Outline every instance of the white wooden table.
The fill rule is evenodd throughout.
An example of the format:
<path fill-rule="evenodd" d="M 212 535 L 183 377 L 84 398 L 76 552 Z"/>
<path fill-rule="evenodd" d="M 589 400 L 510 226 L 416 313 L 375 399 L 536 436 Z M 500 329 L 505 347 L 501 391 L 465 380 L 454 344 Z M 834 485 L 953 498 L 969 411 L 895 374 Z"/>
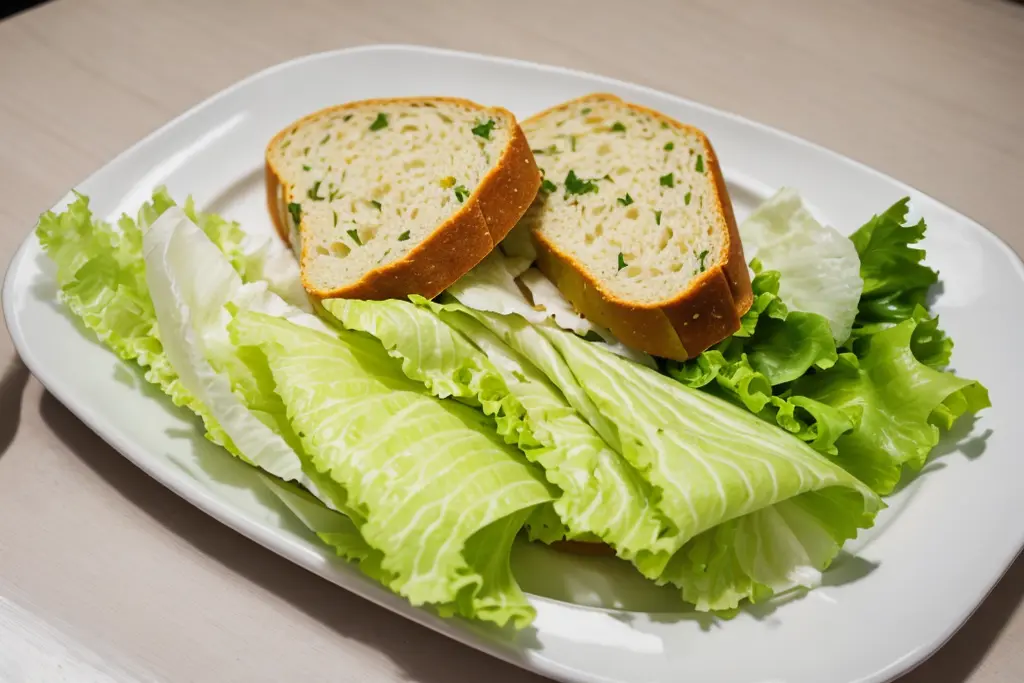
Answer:
<path fill-rule="evenodd" d="M 1019 199 L 1024 188 L 1024 6 L 999 0 L 839 1 L 649 3 L 455 0 L 429 8 L 409 0 L 250 0 L 62 0 L 0 22 L 0 255 L 6 264 L 39 215 L 71 187 L 132 142 L 205 97 L 263 67 L 305 53 L 374 42 L 420 43 L 554 63 L 635 81 L 745 115 L 833 148 L 916 186 L 981 222 L 1023 251 L 1024 235 Z M 105 445 L 27 374 L 4 335 L 0 340 L 0 667 L 0 681 L 94 680 L 447 682 L 480 680 L 522 683 L 541 679 L 429 632 L 324 582 L 223 527 L 154 482 Z M 962 631 L 930 661 L 902 680 L 908 683 L 1010 683 L 1024 680 L 1024 562 L 1018 562 Z M 900 628 L 881 622 L 866 628 Z"/>

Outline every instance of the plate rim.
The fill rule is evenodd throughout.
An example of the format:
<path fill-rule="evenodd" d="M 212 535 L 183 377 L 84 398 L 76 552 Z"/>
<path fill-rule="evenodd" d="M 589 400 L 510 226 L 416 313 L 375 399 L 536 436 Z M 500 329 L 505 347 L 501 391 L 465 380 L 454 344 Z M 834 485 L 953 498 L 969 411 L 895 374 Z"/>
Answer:
<path fill-rule="evenodd" d="M 62 380 L 34 355 L 14 308 L 15 280 L 37 238 L 33 229 L 25 236 L 7 265 L 0 294 L 6 326 L 19 358 L 44 387 L 106 443 L 141 470 L 185 500 L 229 528 L 328 581 L 405 618 L 507 662 L 547 676 L 583 683 L 603 682 L 609 679 L 565 666 L 533 651 L 501 644 L 463 626 L 459 620 L 443 619 L 425 609 L 410 608 L 407 602 L 356 572 L 346 572 L 344 584 L 328 571 L 331 565 L 305 553 L 291 552 L 294 544 L 272 533 L 179 472 L 163 471 L 147 462 L 147 458 L 132 456 L 133 446 L 116 433 L 107 434 L 98 427 L 97 411 L 71 397 Z M 105 162 L 72 187 L 77 188 L 91 182 L 110 167 L 214 103 L 247 86 L 278 71 L 310 62 L 364 52 L 396 52 L 433 54 L 581 78 L 611 88 L 620 87 L 662 98 L 666 98 L 810 149 L 888 183 L 906 193 L 932 202 L 938 207 L 964 219 L 975 235 L 990 240 L 1007 258 L 1020 281 L 1024 284 L 1024 260 L 1003 238 L 963 212 L 869 165 L 787 131 L 741 115 L 645 85 L 571 68 L 508 57 L 406 43 L 380 43 L 355 46 L 305 54 L 260 69 L 228 85 L 177 114 Z M 883 683 L 907 674 L 940 650 L 974 614 L 1024 550 L 1024 525 L 1015 551 L 1001 562 L 999 574 L 977 584 L 983 588 L 971 598 L 971 607 L 945 628 L 942 635 L 855 683 Z M 58 210 L 74 199 L 75 189 L 71 189 L 47 210 Z"/>

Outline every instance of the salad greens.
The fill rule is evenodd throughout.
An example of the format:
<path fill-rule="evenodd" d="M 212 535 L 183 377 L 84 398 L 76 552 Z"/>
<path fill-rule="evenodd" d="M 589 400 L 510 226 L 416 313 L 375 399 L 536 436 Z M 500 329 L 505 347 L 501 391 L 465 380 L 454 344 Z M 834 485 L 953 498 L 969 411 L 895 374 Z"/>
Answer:
<path fill-rule="evenodd" d="M 415 604 L 436 604 L 449 611 L 501 623 L 527 623 L 533 612 L 512 579 L 508 561 L 512 539 L 533 507 L 553 499 L 541 472 L 530 466 L 517 450 L 503 443 L 482 413 L 457 402 L 436 399 L 402 373 L 400 364 L 388 355 L 376 340 L 352 333 L 323 333 L 265 313 L 239 312 L 231 324 L 232 339 L 241 347 L 257 347 L 264 355 L 295 432 L 317 470 L 342 486 L 360 519 L 356 523 L 366 544 L 382 553 L 381 567 L 386 585 Z M 470 558 L 468 550 L 480 546 L 487 550 Z"/>
<path fill-rule="evenodd" d="M 650 555 L 663 566 L 672 550 L 671 525 L 652 505 L 650 486 L 575 412 L 551 381 L 527 358 L 505 344 L 472 316 L 474 312 L 458 304 L 440 305 L 417 299 L 418 305 L 403 301 L 374 302 L 339 300 L 325 302 L 326 309 L 348 329 L 364 331 L 378 338 L 401 363 L 407 375 L 424 383 L 436 396 L 452 395 L 478 407 L 495 420 L 497 432 L 544 468 L 548 480 L 562 492 L 554 503 L 555 517 L 538 513 L 528 525 L 531 537 L 545 541 L 592 537 L 610 544 L 625 560 Z"/>
<path fill-rule="evenodd" d="M 756 258 L 768 269 L 780 273 L 779 295 L 792 310 L 818 314 L 827 320 L 837 343 L 842 343 L 849 337 L 863 288 L 858 253 L 853 242 L 833 228 L 818 223 L 794 190 L 785 187 L 754 211 L 742 224 L 741 232 L 745 253 L 748 258 Z"/>
<path fill-rule="evenodd" d="M 924 251 L 913 246 L 924 238 L 925 223 L 907 224 L 908 201 L 904 199 L 869 221 L 849 238 L 859 261 L 858 269 L 864 284 L 849 338 L 838 347 L 826 334 L 829 322 L 817 313 L 791 311 L 781 298 L 783 273 L 765 270 L 755 258 L 754 305 L 742 320 L 742 330 L 689 362 L 666 364 L 666 371 L 680 382 L 716 393 L 790 432 L 832 458 L 881 495 L 893 492 L 905 468 L 920 470 L 943 429 L 949 429 L 957 418 L 991 405 L 983 385 L 943 371 L 950 358 L 952 343 L 925 307 L 928 287 L 938 280 L 938 273 L 922 263 Z M 803 236 L 799 229 L 794 238 L 799 250 Z M 753 215 L 760 221 L 765 213 L 760 210 Z M 837 289 L 837 297 L 846 297 L 845 290 Z"/>
<path fill-rule="evenodd" d="M 847 540 L 869 526 L 906 469 L 920 469 L 944 428 L 990 404 L 984 386 L 945 371 L 953 346 L 927 308 L 927 291 L 939 276 L 923 263 L 924 222 L 908 225 L 906 200 L 876 216 L 850 238 L 818 223 L 793 191 L 783 190 L 757 210 L 741 228 L 753 272 L 754 303 L 735 334 L 687 362 L 658 361 L 630 350 L 576 312 L 534 267 L 530 238 L 519 230 L 436 301 L 326 301 L 314 307 L 305 296 L 293 257 L 276 241 L 253 242 L 238 225 L 174 202 L 162 188 L 137 213 L 110 226 L 92 216 L 87 198 L 79 195 L 64 212 L 43 214 L 36 233 L 56 267 L 61 298 L 86 327 L 124 359 L 141 365 L 147 379 L 202 419 L 208 438 L 262 471 L 267 486 L 321 541 L 397 594 L 441 613 L 524 627 L 534 616 L 508 565 L 512 542 L 521 531 L 544 544 L 564 539 L 605 543 L 648 579 L 675 587 L 700 610 L 728 611 L 797 586 L 813 587 Z"/>

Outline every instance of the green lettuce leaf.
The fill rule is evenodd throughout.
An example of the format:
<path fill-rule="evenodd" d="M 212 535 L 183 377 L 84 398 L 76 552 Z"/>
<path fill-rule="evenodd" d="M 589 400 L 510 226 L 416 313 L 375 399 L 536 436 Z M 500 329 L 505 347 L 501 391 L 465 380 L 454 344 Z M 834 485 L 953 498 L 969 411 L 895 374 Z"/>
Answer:
<path fill-rule="evenodd" d="M 624 559 L 637 561 L 644 571 L 658 573 L 668 560 L 672 544 L 670 524 L 660 518 L 650 502 L 650 487 L 569 405 L 557 388 L 524 356 L 510 348 L 473 316 L 497 316 L 472 310 L 457 304 L 440 305 L 418 299 L 417 304 L 401 301 L 376 302 L 345 300 L 325 301 L 325 308 L 348 329 L 364 331 L 380 339 L 391 355 L 401 359 L 405 375 L 423 382 L 436 396 L 453 395 L 482 408 L 498 422 L 498 432 L 544 468 L 548 481 L 560 488 L 561 496 L 554 502 L 555 520 L 541 510 L 529 522 L 532 537 L 546 542 L 590 536 L 610 544 Z"/>
<path fill-rule="evenodd" d="M 239 345 L 259 347 L 265 355 L 294 430 L 318 470 L 345 488 L 349 503 L 361 516 L 360 533 L 369 545 L 382 553 L 381 569 L 391 577 L 389 587 L 415 605 L 435 604 L 469 617 L 524 626 L 534 613 L 511 577 L 507 562 L 512 536 L 532 509 L 554 499 L 540 472 L 500 439 L 487 417 L 475 409 L 450 400 L 438 400 L 402 373 L 401 363 L 389 356 L 375 339 L 343 330 L 340 339 L 278 318 L 242 310 L 231 323 L 233 337 Z M 467 558 L 480 558 L 489 557 L 485 572 L 474 568 Z"/>
<path fill-rule="evenodd" d="M 553 330 L 543 330 L 599 409 L 614 422 L 624 456 L 654 486 L 660 508 L 676 524 L 687 544 L 702 543 L 700 536 L 731 520 L 738 520 L 735 536 L 709 545 L 724 545 L 724 554 L 735 554 L 739 561 L 717 571 L 717 565 L 673 558 L 673 568 L 661 579 L 681 586 L 685 598 L 701 609 L 732 609 L 744 598 L 756 600 L 767 591 L 779 591 L 798 585 L 813 585 L 846 540 L 854 537 L 858 529 L 870 527 L 881 502 L 870 489 L 809 447 L 740 408 L 700 391 L 692 390 L 648 368 L 619 359 L 571 335 Z M 816 515 L 817 507 L 798 501 L 811 492 L 840 514 Z M 790 514 L 790 506 L 768 511 L 786 500 L 807 514 Z M 773 533 L 761 533 L 767 521 L 771 521 Z M 697 557 L 684 547 L 680 552 L 689 557 Z"/>
<path fill-rule="evenodd" d="M 912 317 L 916 308 L 925 306 L 928 289 L 938 281 L 938 273 L 923 263 L 925 250 L 911 246 L 923 241 L 927 227 L 923 219 L 912 225 L 906 223 L 910 198 L 904 198 L 882 213 L 873 217 L 850 237 L 861 259 L 861 275 L 864 281 L 864 291 L 860 301 L 857 322 L 861 324 L 872 322 L 897 323 Z"/>
<path fill-rule="evenodd" d="M 147 282 L 143 252 L 143 229 L 173 204 L 164 191 L 156 190 L 151 201 L 141 207 L 137 221 L 123 215 L 116 228 L 92 215 L 87 197 L 80 195 L 61 213 L 47 212 L 40 217 L 36 233 L 46 253 L 56 264 L 60 299 L 98 339 L 125 360 L 137 363 L 144 371 L 145 379 L 157 386 L 179 406 L 186 406 L 202 418 L 209 439 L 238 454 L 229 437 L 201 403 L 181 383 L 164 350 Z"/>
<path fill-rule="evenodd" d="M 792 392 L 842 411 L 854 421 L 854 429 L 838 438 L 836 462 L 880 493 L 887 494 L 895 488 L 904 466 L 916 471 L 923 466 L 930 451 L 938 442 L 941 428 L 948 429 L 956 419 L 968 412 L 975 412 L 990 405 L 987 392 L 980 383 L 937 370 L 922 363 L 914 356 L 913 339 L 919 323 L 912 318 L 861 340 L 858 354 L 843 354 L 836 365 L 827 371 L 807 375 L 794 384 Z"/>
<path fill-rule="evenodd" d="M 741 320 L 741 331 L 686 363 L 665 363 L 665 371 L 672 377 L 688 387 L 701 389 L 740 406 L 811 444 L 819 452 L 833 454 L 837 451 L 835 441 L 839 435 L 853 428 L 851 420 L 841 412 L 823 404 L 793 395 L 787 385 L 811 371 L 827 369 L 836 363 L 838 354 L 829 322 L 821 315 L 789 310 L 779 296 L 781 275 L 776 271 L 763 271 L 760 262 L 756 260 L 751 264 L 755 274 L 752 284 L 755 302 Z"/>

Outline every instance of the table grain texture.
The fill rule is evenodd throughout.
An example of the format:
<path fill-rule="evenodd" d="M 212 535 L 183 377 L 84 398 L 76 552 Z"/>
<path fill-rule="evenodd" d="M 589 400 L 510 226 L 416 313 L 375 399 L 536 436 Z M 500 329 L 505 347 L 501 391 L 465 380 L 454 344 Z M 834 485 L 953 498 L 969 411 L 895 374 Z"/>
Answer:
<path fill-rule="evenodd" d="M 559 2 L 554 0 L 414 2 L 410 0 L 182 0 L 59 0 L 0 22 L 0 258 L 5 265 L 42 212 L 82 179 L 156 127 L 228 85 L 264 67 L 307 53 L 372 43 L 416 43 L 506 56 L 576 68 L 646 85 L 746 116 L 814 141 L 901 179 L 975 219 L 1023 252 L 1024 234 L 1019 201 L 1024 190 L 1024 5 L 998 0 L 703 2 Z M 524 683 L 542 679 L 428 631 L 319 579 L 219 524 L 152 480 L 102 442 L 30 377 L 4 334 L 0 346 L 0 681 L 344 681 L 438 683 L 461 681 Z M 1016 683 L 1024 679 L 1024 561 L 1017 562 L 957 636 L 900 683 Z M 869 629 L 899 629 L 882 615 Z"/>

